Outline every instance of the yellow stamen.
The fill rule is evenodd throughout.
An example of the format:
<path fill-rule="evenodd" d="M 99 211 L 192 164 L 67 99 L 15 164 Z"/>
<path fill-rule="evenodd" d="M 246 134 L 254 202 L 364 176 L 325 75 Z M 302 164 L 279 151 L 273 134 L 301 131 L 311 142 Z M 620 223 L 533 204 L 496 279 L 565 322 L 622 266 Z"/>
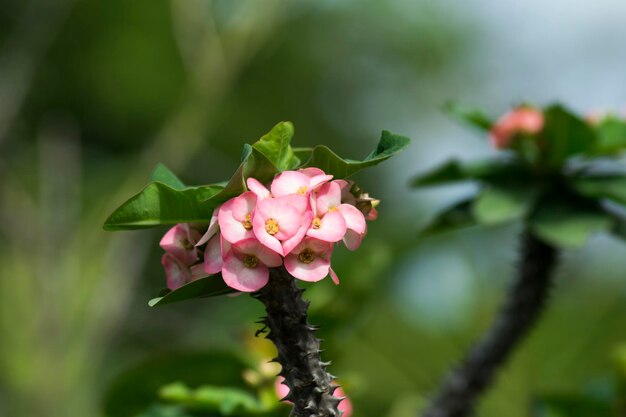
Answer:
<path fill-rule="evenodd" d="M 302 186 L 297 190 L 297 194 L 302 195 L 304 196 L 308 190 L 308 187 L 304 186 Z"/>
<path fill-rule="evenodd" d="M 316 217 L 312 222 L 312 228 L 315 229 L 319 229 L 321 226 L 321 219 L 320 219 Z"/>
<path fill-rule="evenodd" d="M 328 210 L 328 212 L 334 212 L 338 210 L 339 209 L 335 206 L 331 206 Z"/>
<path fill-rule="evenodd" d="M 186 238 L 184 238 L 181 243 L 182 245 L 186 250 L 190 250 L 194 248 L 194 245 Z"/>
<path fill-rule="evenodd" d="M 243 259 L 243 263 L 245 267 L 252 269 L 256 267 L 258 264 L 258 258 L 254 255 L 245 255 Z"/>
<path fill-rule="evenodd" d="M 247 214 L 245 217 L 243 222 L 242 223 L 243 227 L 247 230 L 251 230 L 253 227 L 251 220 L 251 214 Z"/>
<path fill-rule="evenodd" d="M 268 234 L 272 235 L 272 236 L 279 232 L 279 226 L 277 221 L 273 219 L 267 219 L 265 223 L 265 228 Z"/>
<path fill-rule="evenodd" d="M 310 264 L 315 259 L 316 255 L 313 251 L 307 248 L 305 248 L 298 256 L 299 261 L 306 264 Z"/>

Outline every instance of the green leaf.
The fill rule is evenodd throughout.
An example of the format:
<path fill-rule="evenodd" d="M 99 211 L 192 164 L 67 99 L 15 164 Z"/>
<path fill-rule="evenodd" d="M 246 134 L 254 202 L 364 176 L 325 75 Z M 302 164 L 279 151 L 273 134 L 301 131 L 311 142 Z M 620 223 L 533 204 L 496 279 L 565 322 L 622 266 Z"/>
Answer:
<path fill-rule="evenodd" d="M 526 216 L 532 207 L 537 194 L 535 190 L 526 186 L 520 185 L 509 185 L 508 187 L 492 185 L 484 189 L 475 200 L 472 206 L 472 210 L 474 217 L 478 223 L 486 225 L 492 225 L 515 220 L 521 219 Z"/>
<path fill-rule="evenodd" d="M 192 410 L 205 411 L 217 411 L 224 415 L 240 414 L 242 412 L 253 414 L 260 413 L 267 411 L 266 407 L 252 394 L 240 388 L 203 385 L 195 389 L 191 389 L 181 382 L 177 382 L 164 386 L 159 390 L 159 394 L 162 399 L 171 403 L 182 405 Z"/>
<path fill-rule="evenodd" d="M 462 181 L 475 180 L 487 180 L 493 178 L 502 179 L 521 175 L 523 171 L 521 166 L 512 160 L 496 159 L 489 159 L 481 161 L 471 161 L 467 162 L 456 160 L 450 160 L 432 170 L 417 176 L 412 180 L 411 185 L 415 187 L 434 186 Z"/>
<path fill-rule="evenodd" d="M 214 208 L 231 198 L 236 197 L 246 190 L 246 178 L 252 176 L 262 182 L 268 182 L 278 172 L 274 166 L 265 156 L 255 149 L 249 147 L 244 160 L 235 173 L 225 186 L 216 184 L 212 185 L 175 189 L 161 182 L 153 182 L 114 211 L 104 224 L 104 230 L 129 230 L 145 228 L 166 224 L 185 223 L 208 223 Z"/>
<path fill-rule="evenodd" d="M 608 116 L 601 121 L 595 128 L 597 136 L 597 141 L 594 150 L 594 154 L 601 155 L 608 155 L 617 153 L 626 149 L 626 123 L 623 119 L 612 116 Z"/>
<path fill-rule="evenodd" d="M 614 417 L 611 404 L 606 401 L 576 394 L 571 394 L 567 395 L 559 395 L 545 396 L 534 402 L 532 417 Z"/>
<path fill-rule="evenodd" d="M 433 218 L 433 219 L 425 228 L 420 231 L 420 236 L 425 237 L 433 236 L 477 225 L 471 209 L 472 200 L 463 200 L 446 209 L 443 210 Z"/>
<path fill-rule="evenodd" d="M 576 248 L 582 246 L 593 233 L 610 230 L 611 224 L 611 218 L 592 202 L 569 198 L 560 198 L 554 195 L 551 200 L 544 203 L 530 219 L 529 226 L 536 235 L 547 242 L 561 248 Z"/>
<path fill-rule="evenodd" d="M 188 413 L 182 406 L 172 405 L 168 405 L 156 404 L 151 406 L 146 410 L 139 414 L 133 417 L 198 417 Z"/>
<path fill-rule="evenodd" d="M 557 167 L 561 166 L 566 158 L 575 155 L 584 153 L 590 151 L 594 145 L 595 141 L 595 136 L 593 131 L 588 124 L 570 111 L 559 105 L 555 105 L 545 109 L 544 114 L 545 123 L 543 129 L 540 133 L 541 142 L 544 144 L 546 161 L 550 166 Z"/>
<path fill-rule="evenodd" d="M 151 182 L 160 182 L 176 190 L 181 190 L 186 188 L 185 184 L 172 172 L 163 164 L 159 163 L 154 170 L 151 176 Z"/>
<path fill-rule="evenodd" d="M 169 352 L 165 354 L 156 356 L 131 368 L 127 369 L 116 377 L 106 391 L 104 401 L 104 414 L 108 417 L 132 417 L 160 401 L 158 393 L 160 388 L 175 381 L 183 381 L 190 386 L 199 386 L 207 384 L 245 389 L 246 385 L 241 376 L 242 372 L 250 366 L 239 357 L 231 352 L 188 353 L 174 352 Z"/>
<path fill-rule="evenodd" d="M 387 131 L 383 131 L 377 148 L 361 161 L 346 159 L 340 157 L 327 147 L 322 145 L 317 146 L 311 151 L 311 155 L 309 159 L 304 165 L 310 167 L 317 167 L 338 179 L 346 178 L 365 168 L 376 165 L 391 157 L 402 150 L 409 144 L 410 140 L 406 137 L 393 134 Z"/>
<path fill-rule="evenodd" d="M 290 144 L 290 142 L 294 134 L 294 128 L 292 122 L 280 122 L 269 132 L 252 145 L 252 147 L 263 154 L 280 171 L 292 169 L 300 165 L 300 160 L 295 156 Z"/>
<path fill-rule="evenodd" d="M 626 176 L 611 176 L 609 177 L 597 177 L 575 178 L 570 180 L 570 184 L 573 189 L 584 196 L 596 199 L 601 199 L 606 198 L 622 204 L 626 204 Z"/>
<path fill-rule="evenodd" d="M 129 199 L 110 215 L 103 226 L 105 230 L 131 230 L 152 227 L 164 224 L 209 222 L 214 206 L 207 204 L 206 200 L 220 193 L 224 187 L 213 185 L 186 188 L 182 190 L 177 190 L 161 182 L 155 182 L 150 184 L 139 193 Z"/>
<path fill-rule="evenodd" d="M 196 298 L 205 298 L 233 293 L 236 291 L 225 284 L 220 274 L 216 274 L 203 278 L 192 281 L 177 289 L 166 293 L 158 297 L 151 299 L 148 304 L 152 307 L 165 305 Z"/>
<path fill-rule="evenodd" d="M 491 119 L 480 110 L 463 106 L 453 102 L 448 102 L 444 107 L 444 111 L 462 122 L 466 122 L 483 131 L 489 131 L 492 127 L 494 123 Z"/>

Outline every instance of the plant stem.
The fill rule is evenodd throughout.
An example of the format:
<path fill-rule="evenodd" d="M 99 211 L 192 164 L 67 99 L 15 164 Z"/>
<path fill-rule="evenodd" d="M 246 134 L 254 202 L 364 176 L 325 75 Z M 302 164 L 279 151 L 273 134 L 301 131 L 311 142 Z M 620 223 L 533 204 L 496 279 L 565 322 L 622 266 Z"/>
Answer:
<path fill-rule="evenodd" d="M 309 302 L 302 299 L 303 289 L 298 288 L 293 277 L 283 267 L 270 269 L 270 283 L 253 295 L 265 305 L 267 315 L 262 321 L 270 330 L 266 337 L 274 343 L 278 351 L 277 361 L 282 365 L 281 375 L 291 392 L 284 399 L 293 403 L 292 417 L 329 417 L 342 416 L 337 407 L 341 399 L 333 396 L 336 387 L 333 383 L 334 377 L 326 371 L 328 364 L 320 361 L 320 341 L 315 335 L 316 327 L 309 325 L 307 318 L 307 311 Z"/>
<path fill-rule="evenodd" d="M 517 277 L 510 288 L 507 298 L 491 327 L 478 343 L 472 347 L 464 361 L 447 376 L 423 417 L 460 417 L 472 415 L 477 401 L 491 383 L 496 372 L 537 321 L 546 304 L 553 279 L 553 271 L 557 262 L 558 250 L 537 238 L 526 230 L 521 237 L 521 253 Z"/>

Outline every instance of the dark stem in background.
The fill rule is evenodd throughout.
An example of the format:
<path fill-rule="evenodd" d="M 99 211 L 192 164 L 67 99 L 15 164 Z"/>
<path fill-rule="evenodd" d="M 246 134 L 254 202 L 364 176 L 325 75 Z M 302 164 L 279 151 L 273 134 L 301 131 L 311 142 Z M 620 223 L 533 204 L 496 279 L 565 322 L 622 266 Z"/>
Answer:
<path fill-rule="evenodd" d="M 329 363 L 321 362 L 320 340 L 314 335 L 316 328 L 308 323 L 307 316 L 308 301 L 302 299 L 303 290 L 297 287 L 294 278 L 283 268 L 284 267 L 270 269 L 270 283 L 253 295 L 265 305 L 267 315 L 261 322 L 270 329 L 267 337 L 276 345 L 278 352 L 277 361 L 283 366 L 280 375 L 284 377 L 291 393 L 284 399 L 292 402 L 294 406 L 291 417 L 333 417 L 342 415 L 337 408 L 341 399 L 333 396 L 336 387 L 333 383 L 334 377 L 325 371 Z"/>
<path fill-rule="evenodd" d="M 510 289 L 506 300 L 492 326 L 477 344 L 473 346 L 465 360 L 454 370 L 446 378 L 423 417 L 460 417 L 472 415 L 478 399 L 491 383 L 496 372 L 536 322 L 545 306 L 553 279 L 553 271 L 557 261 L 557 249 L 534 237 L 528 230 L 521 235 L 521 255 L 517 277 Z"/>

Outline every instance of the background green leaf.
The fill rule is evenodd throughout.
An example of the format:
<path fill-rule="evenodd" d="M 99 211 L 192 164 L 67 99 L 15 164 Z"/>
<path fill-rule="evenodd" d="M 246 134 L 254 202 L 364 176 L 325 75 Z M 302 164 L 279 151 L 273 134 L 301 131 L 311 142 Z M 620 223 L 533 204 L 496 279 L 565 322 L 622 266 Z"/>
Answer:
<path fill-rule="evenodd" d="M 575 248 L 583 245 L 591 234 L 601 231 L 608 231 L 612 223 L 611 218 L 592 203 L 573 199 L 555 197 L 542 205 L 531 218 L 529 224 L 531 229 L 537 236 L 558 247 L 567 248 Z"/>
<path fill-rule="evenodd" d="M 410 140 L 403 136 L 393 134 L 387 131 L 383 131 L 377 148 L 361 161 L 346 159 L 340 157 L 326 146 L 320 145 L 313 148 L 309 160 L 305 162 L 304 166 L 318 167 L 338 179 L 348 177 L 365 168 L 379 164 L 402 150 L 409 144 Z"/>
<path fill-rule="evenodd" d="M 448 102 L 444 107 L 445 112 L 451 115 L 455 118 L 463 122 L 465 122 L 483 131 L 489 131 L 494 123 L 491 119 L 480 110 L 474 108 L 470 108 L 453 102 Z"/>
<path fill-rule="evenodd" d="M 166 293 L 149 301 L 151 307 L 164 305 L 197 298 L 204 298 L 237 292 L 225 284 L 220 273 L 203 278 L 192 281 L 175 290 L 166 292 Z"/>
<path fill-rule="evenodd" d="M 522 174 L 523 168 L 513 160 L 497 158 L 478 161 L 468 161 L 450 160 L 431 170 L 417 176 L 412 180 L 411 185 L 415 187 L 432 186 L 441 185 L 454 182 L 470 180 L 486 180 L 494 178 L 500 180 Z"/>
<path fill-rule="evenodd" d="M 295 156 L 290 144 L 292 138 L 294 134 L 294 128 L 292 122 L 280 122 L 269 132 L 252 145 L 252 147 L 263 154 L 280 171 L 296 168 L 300 164 L 300 160 Z"/>
<path fill-rule="evenodd" d="M 565 159 L 571 156 L 584 153 L 592 149 L 595 142 L 595 136 L 593 131 L 588 124 L 576 115 L 560 105 L 553 105 L 544 110 L 545 123 L 543 130 L 539 134 L 542 142 L 545 147 L 545 157 L 548 164 L 556 167 L 561 165 Z"/>
<path fill-rule="evenodd" d="M 608 177 L 598 177 L 576 178 L 570 181 L 571 187 L 584 196 L 596 199 L 606 198 L 622 204 L 626 204 L 626 176 L 612 176 Z"/>
<path fill-rule="evenodd" d="M 597 135 L 597 140 L 594 153 L 600 155 L 613 154 L 622 151 L 626 148 L 626 121 L 623 120 L 614 116 L 608 116 L 603 119 L 595 128 Z"/>
<path fill-rule="evenodd" d="M 191 410 L 216 411 L 223 415 L 243 414 L 250 415 L 254 415 L 268 411 L 266 406 L 259 401 L 257 397 L 248 391 L 240 388 L 208 385 L 203 385 L 197 388 L 192 389 L 182 382 L 175 382 L 162 387 L 159 391 L 159 395 L 162 400 L 179 405 L 182 405 Z"/>
<path fill-rule="evenodd" d="M 484 188 L 475 200 L 472 206 L 472 210 L 474 217 L 479 224 L 491 225 L 523 218 L 528 213 L 532 206 L 537 193 L 535 190 L 525 185 L 520 184 L 512 185 L 506 186 L 492 185 Z"/>
<path fill-rule="evenodd" d="M 446 209 L 443 210 L 435 216 L 427 226 L 420 231 L 420 236 L 424 237 L 436 235 L 461 229 L 473 226 L 477 224 L 472 212 L 471 207 L 474 200 L 463 200 Z"/>
<path fill-rule="evenodd" d="M 611 404 L 597 399 L 574 394 L 568 395 L 559 395 L 545 396 L 537 400 L 533 407 L 533 417 L 615 417 L 612 411 Z"/>

